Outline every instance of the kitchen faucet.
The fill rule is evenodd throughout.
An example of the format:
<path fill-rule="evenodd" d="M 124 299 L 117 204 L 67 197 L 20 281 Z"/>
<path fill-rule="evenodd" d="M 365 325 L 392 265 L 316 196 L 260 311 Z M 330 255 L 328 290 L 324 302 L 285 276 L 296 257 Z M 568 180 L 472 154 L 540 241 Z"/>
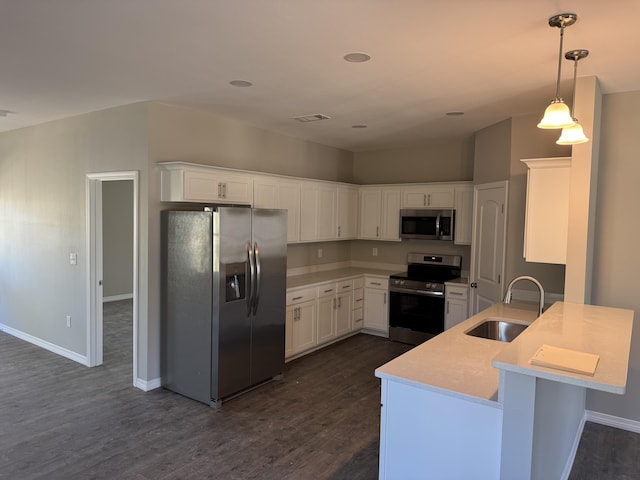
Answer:
<path fill-rule="evenodd" d="M 533 277 L 529 276 L 518 276 L 512 280 L 508 285 L 507 290 L 505 294 L 503 302 L 510 305 L 512 297 L 512 288 L 514 284 L 521 280 L 529 280 L 537 286 L 539 290 L 540 299 L 538 317 L 543 313 L 544 301 L 544 290 L 541 284 L 538 280 Z"/>

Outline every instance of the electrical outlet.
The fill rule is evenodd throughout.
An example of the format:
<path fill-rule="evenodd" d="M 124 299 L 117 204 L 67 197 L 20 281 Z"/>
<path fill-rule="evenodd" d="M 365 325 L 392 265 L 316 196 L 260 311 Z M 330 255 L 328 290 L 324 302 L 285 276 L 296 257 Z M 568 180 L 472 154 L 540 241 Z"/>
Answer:
<path fill-rule="evenodd" d="M 374 247 L 372 250 L 372 256 L 377 257 L 378 255 L 378 249 Z"/>
<path fill-rule="evenodd" d="M 66 325 L 69 329 L 71 326 L 71 317 L 72 316 L 68 315 L 66 317 Z"/>
<path fill-rule="evenodd" d="M 322 258 L 323 256 L 323 252 L 322 248 L 318 248 L 317 252 L 317 256 L 318 258 Z"/>

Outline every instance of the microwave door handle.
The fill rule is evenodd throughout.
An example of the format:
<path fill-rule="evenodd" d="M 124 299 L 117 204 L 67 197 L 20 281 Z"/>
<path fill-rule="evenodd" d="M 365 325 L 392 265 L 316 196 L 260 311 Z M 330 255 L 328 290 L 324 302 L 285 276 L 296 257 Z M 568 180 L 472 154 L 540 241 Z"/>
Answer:
<path fill-rule="evenodd" d="M 435 235 L 436 233 L 436 237 L 438 240 L 441 236 L 440 223 L 440 214 L 438 213 L 436 217 L 436 230 Z"/>

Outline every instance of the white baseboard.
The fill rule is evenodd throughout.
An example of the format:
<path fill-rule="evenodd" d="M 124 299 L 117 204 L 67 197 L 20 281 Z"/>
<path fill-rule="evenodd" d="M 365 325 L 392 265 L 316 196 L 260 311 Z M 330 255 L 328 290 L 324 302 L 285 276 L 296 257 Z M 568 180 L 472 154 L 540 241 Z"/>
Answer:
<path fill-rule="evenodd" d="M 0 330 L 15 337 L 37 346 L 86 366 L 89 366 L 89 362 L 87 357 L 39 338 L 3 324 L 0 324 Z"/>
<path fill-rule="evenodd" d="M 587 421 L 591 421 L 600 424 L 617 428 L 635 433 L 640 433 L 640 422 L 633 420 L 593 411 L 585 410 L 585 417 Z"/>
<path fill-rule="evenodd" d="M 105 297 L 103 297 L 103 303 L 106 303 L 116 301 L 129 299 L 133 299 L 133 293 L 129 294 L 126 294 L 116 295 Z"/>
<path fill-rule="evenodd" d="M 573 442 L 565 467 L 562 473 L 561 480 L 568 480 L 570 474 L 572 469 L 575 458 L 579 445 L 583 431 L 586 419 L 586 410 L 585 413 L 582 417 L 575 436 Z"/>
<path fill-rule="evenodd" d="M 161 379 L 159 378 L 154 379 L 146 381 L 139 378 L 134 381 L 134 386 L 146 392 L 156 389 L 161 387 Z"/>

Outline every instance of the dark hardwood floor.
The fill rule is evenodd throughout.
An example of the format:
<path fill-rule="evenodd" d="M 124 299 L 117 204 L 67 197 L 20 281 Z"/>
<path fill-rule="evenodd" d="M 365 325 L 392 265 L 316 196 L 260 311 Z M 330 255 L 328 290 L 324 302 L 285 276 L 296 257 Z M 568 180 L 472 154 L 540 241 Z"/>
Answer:
<path fill-rule="evenodd" d="M 377 479 L 379 423 L 379 381 L 372 373 L 376 367 L 407 350 L 407 346 L 367 335 L 359 335 L 287 364 L 284 380 L 270 383 L 227 402 L 218 411 L 163 389 L 145 393 L 132 387 L 130 302 L 124 301 L 105 304 L 105 366 L 90 369 L 0 332 L 0 479 L 84 479 L 115 478 L 148 479 L 313 479 Z"/>
<path fill-rule="evenodd" d="M 379 380 L 373 376 L 373 369 L 411 347 L 362 334 L 287 364 L 284 380 L 270 383 L 229 401 L 218 411 L 163 389 L 145 393 L 132 387 L 131 302 L 123 301 L 105 304 L 105 365 L 90 369 L 0 332 L 0 479 L 14 480 L 43 479 L 338 479 L 360 480 L 377 478 L 379 437 Z M 570 480 L 640 479 L 639 435 L 599 425 L 587 423 Z"/>

